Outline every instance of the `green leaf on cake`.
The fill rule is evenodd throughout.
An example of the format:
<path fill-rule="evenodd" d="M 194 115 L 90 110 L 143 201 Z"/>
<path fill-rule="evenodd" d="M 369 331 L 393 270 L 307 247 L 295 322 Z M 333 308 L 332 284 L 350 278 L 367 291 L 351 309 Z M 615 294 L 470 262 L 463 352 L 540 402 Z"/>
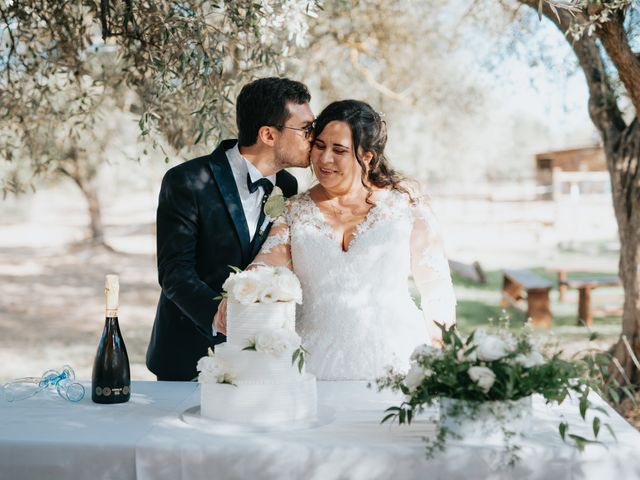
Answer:
<path fill-rule="evenodd" d="M 292 359 L 292 365 L 296 365 L 295 364 L 297 360 L 298 368 L 299 372 L 302 373 L 305 361 L 305 353 L 309 353 L 301 346 L 293 352 Z"/>
<path fill-rule="evenodd" d="M 255 337 L 251 337 L 246 340 L 248 340 L 248 344 L 244 349 L 243 347 L 242 351 L 257 351 L 256 346 L 257 341 L 256 341 Z"/>

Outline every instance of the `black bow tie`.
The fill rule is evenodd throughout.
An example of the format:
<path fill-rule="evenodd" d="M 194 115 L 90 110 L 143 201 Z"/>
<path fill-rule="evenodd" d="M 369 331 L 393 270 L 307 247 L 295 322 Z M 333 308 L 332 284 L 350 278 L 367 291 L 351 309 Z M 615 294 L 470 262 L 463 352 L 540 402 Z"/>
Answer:
<path fill-rule="evenodd" d="M 247 186 L 250 193 L 254 193 L 259 187 L 262 187 L 265 194 L 270 194 L 274 187 L 271 181 L 266 178 L 261 178 L 254 182 L 251 181 L 250 173 L 247 173 Z"/>

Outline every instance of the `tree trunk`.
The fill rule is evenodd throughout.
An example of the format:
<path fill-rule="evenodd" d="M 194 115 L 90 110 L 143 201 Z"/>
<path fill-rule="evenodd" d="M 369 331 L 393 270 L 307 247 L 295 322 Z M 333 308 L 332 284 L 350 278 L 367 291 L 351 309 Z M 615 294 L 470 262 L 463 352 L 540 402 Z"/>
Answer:
<path fill-rule="evenodd" d="M 640 178 L 638 165 L 640 161 L 640 124 L 636 118 L 626 130 L 618 144 L 606 149 L 607 157 L 611 178 L 614 209 L 617 220 L 620 240 L 620 250 L 619 273 L 623 283 L 625 295 L 621 338 L 611 350 L 624 370 L 624 375 L 615 375 L 620 380 L 628 380 L 635 384 L 640 384 L 640 366 L 637 361 L 640 356 Z"/>
<path fill-rule="evenodd" d="M 58 169 L 60 173 L 69 178 L 76 184 L 84 196 L 87 203 L 88 211 L 90 219 L 89 232 L 89 237 L 87 240 L 91 245 L 108 247 L 104 239 L 104 228 L 102 220 L 101 204 L 99 200 L 98 193 L 95 183 L 96 177 L 96 173 L 95 169 L 87 168 L 76 154 L 75 149 L 72 149 L 65 162 L 65 166 L 61 165 Z"/>
<path fill-rule="evenodd" d="M 89 242 L 95 245 L 104 245 L 104 229 L 102 221 L 101 205 L 98 196 L 94 183 L 90 181 L 88 185 L 81 186 L 78 184 L 87 202 L 90 219 L 90 235 Z"/>
<path fill-rule="evenodd" d="M 572 48 L 584 73 L 589 89 L 589 113 L 594 124 L 601 134 L 611 180 L 613 202 L 618 228 L 620 244 L 619 272 L 625 293 L 621 337 L 611 350 L 615 358 L 610 371 L 618 380 L 640 384 L 640 278 L 640 121 L 640 60 L 632 50 L 629 39 L 624 29 L 624 13 L 620 11 L 598 29 L 597 36 L 584 35 L 579 39 L 574 41 L 568 31 L 572 22 L 587 23 L 591 12 L 583 11 L 574 15 L 563 9 L 554 12 L 549 3 L 538 0 L 518 0 L 536 10 L 542 5 L 542 12 L 565 36 Z M 612 77 L 605 67 L 606 61 L 596 39 L 600 40 L 635 109 L 635 119 L 627 125 L 618 106 Z M 603 8 L 594 2 L 589 4 L 593 8 Z"/>

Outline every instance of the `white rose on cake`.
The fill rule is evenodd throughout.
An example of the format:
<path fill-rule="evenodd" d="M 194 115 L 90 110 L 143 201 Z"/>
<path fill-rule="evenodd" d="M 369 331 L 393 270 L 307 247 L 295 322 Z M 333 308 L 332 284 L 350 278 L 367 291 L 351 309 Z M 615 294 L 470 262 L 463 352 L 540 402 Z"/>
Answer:
<path fill-rule="evenodd" d="M 252 271 L 248 270 L 235 275 L 227 290 L 229 301 L 244 304 L 251 304 L 257 302 L 260 298 L 262 289 L 259 276 Z"/>
<path fill-rule="evenodd" d="M 204 356 L 197 362 L 197 369 L 200 373 L 198 377 L 199 383 L 220 383 L 219 378 L 225 375 L 225 365 L 218 359 L 214 356 Z"/>
<path fill-rule="evenodd" d="M 255 350 L 259 352 L 270 354 L 276 356 L 281 356 L 292 352 L 300 347 L 301 341 L 300 337 L 293 331 L 282 328 L 279 329 L 261 332 L 256 335 L 255 340 Z"/>
<path fill-rule="evenodd" d="M 240 274 L 238 273 L 231 273 L 229 276 L 222 285 L 222 290 L 227 293 L 230 292 L 232 287 L 236 280 L 236 277 Z"/>
<path fill-rule="evenodd" d="M 299 280 L 295 274 L 287 268 L 262 265 L 257 268 L 236 273 L 232 273 L 227 279 L 222 286 L 230 302 L 245 304 L 260 303 L 291 302 L 302 303 L 302 292 Z"/>
<path fill-rule="evenodd" d="M 282 267 L 276 267 L 271 284 L 273 295 L 279 302 L 294 302 L 299 304 L 302 303 L 302 292 L 300 283 L 296 275 L 291 272 L 288 268 Z"/>

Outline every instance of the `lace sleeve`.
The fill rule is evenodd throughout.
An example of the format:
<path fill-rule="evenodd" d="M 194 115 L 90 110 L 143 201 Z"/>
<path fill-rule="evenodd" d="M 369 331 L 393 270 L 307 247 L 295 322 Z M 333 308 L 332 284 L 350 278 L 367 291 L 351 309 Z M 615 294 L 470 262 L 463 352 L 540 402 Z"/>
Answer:
<path fill-rule="evenodd" d="M 283 266 L 291 268 L 290 231 L 288 221 L 288 216 L 280 216 L 274 223 L 271 228 L 268 236 L 262 246 L 260 251 L 251 264 L 264 264 L 274 266 Z"/>
<path fill-rule="evenodd" d="M 411 263 L 413 276 L 421 296 L 421 306 L 429 332 L 433 338 L 441 338 L 441 333 L 434 321 L 449 326 L 456 322 L 455 311 L 456 302 L 447 258 L 445 254 L 441 229 L 433 212 L 424 198 L 420 197 L 411 207 L 413 215 L 413 227 L 411 239 Z"/>

